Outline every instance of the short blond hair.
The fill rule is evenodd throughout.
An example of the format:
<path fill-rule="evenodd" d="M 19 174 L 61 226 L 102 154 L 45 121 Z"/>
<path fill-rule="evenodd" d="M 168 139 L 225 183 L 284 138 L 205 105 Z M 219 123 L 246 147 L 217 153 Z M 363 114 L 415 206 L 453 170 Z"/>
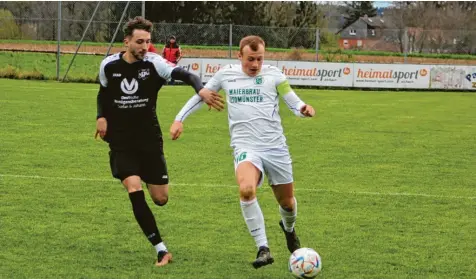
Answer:
<path fill-rule="evenodd" d="M 263 47 L 265 47 L 265 43 L 263 39 L 261 37 L 253 35 L 249 35 L 251 36 L 247 36 L 241 39 L 240 44 L 240 48 L 239 50 L 242 55 L 243 48 L 247 46 L 250 46 L 251 50 L 256 51 L 258 50 L 259 46 L 259 45 L 263 45 Z"/>

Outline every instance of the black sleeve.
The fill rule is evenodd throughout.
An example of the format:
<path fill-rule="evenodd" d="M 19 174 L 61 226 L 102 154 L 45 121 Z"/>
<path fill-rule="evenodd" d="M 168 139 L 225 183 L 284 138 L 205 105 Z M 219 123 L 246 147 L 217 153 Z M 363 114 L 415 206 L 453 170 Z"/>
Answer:
<path fill-rule="evenodd" d="M 203 85 L 201 79 L 197 76 L 196 75 L 189 72 L 181 67 L 177 67 L 172 70 L 171 76 L 173 80 L 180 80 L 193 87 L 195 90 L 197 94 L 203 87 Z"/>
<path fill-rule="evenodd" d="M 102 117 L 106 117 L 107 113 L 108 100 L 107 92 L 107 88 L 100 85 L 100 88 L 97 97 L 97 118 L 95 119 L 98 119 Z"/>

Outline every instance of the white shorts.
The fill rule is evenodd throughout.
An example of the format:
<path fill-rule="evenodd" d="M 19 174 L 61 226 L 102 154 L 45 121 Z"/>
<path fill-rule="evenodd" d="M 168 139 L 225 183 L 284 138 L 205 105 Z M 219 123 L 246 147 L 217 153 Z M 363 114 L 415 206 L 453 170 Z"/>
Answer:
<path fill-rule="evenodd" d="M 274 185 L 287 184 L 293 182 L 292 162 L 289 151 L 287 147 L 282 148 L 278 148 L 262 151 L 248 150 L 244 148 L 238 148 L 233 151 L 235 160 L 234 159 L 235 173 L 239 164 L 243 162 L 250 162 L 262 172 L 258 186 L 262 185 L 265 173 L 268 178 L 269 185 Z"/>

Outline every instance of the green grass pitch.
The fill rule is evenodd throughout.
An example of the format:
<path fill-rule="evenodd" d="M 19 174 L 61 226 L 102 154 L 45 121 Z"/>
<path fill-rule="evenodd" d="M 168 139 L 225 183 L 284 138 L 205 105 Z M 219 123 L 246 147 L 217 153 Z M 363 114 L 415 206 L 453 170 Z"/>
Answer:
<path fill-rule="evenodd" d="M 165 137 L 165 151 L 171 179 L 170 200 L 166 207 L 157 207 L 148 199 L 167 245 L 176 260 L 164 268 L 153 268 L 154 251 L 135 222 L 127 195 L 118 181 L 111 179 L 106 144 L 94 139 L 97 85 L 2 79 L 0 88 L 0 278 L 292 278 L 287 269 L 288 254 L 283 235 L 278 226 L 279 212 L 271 190 L 266 184 L 257 193 L 265 217 L 267 232 L 275 263 L 256 271 L 250 266 L 257 252 L 241 215 L 229 140 L 226 112 L 209 112 L 205 108 L 188 118 L 182 139 L 171 141 L 167 131 L 175 115 L 193 93 L 188 86 L 165 86 L 159 94 L 158 115 Z M 318 250 L 324 263 L 320 278 L 474 278 L 476 271 L 476 95 L 471 93 L 311 90 L 296 90 L 301 98 L 316 108 L 317 118 L 300 120 L 282 105 L 281 114 L 293 161 L 299 213 L 296 228 L 303 245 Z"/>

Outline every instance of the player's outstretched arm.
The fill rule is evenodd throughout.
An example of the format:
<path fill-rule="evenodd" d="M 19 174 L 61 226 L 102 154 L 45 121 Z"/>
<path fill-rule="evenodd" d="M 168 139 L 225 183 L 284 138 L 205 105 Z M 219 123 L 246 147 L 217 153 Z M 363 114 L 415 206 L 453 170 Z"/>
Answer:
<path fill-rule="evenodd" d="M 194 88 L 196 93 L 200 95 L 200 96 L 209 106 L 219 110 L 223 109 L 223 98 L 215 92 L 213 92 L 202 90 L 203 88 L 202 82 L 200 78 L 184 69 L 167 62 L 166 60 L 159 56 L 155 54 L 149 54 L 145 58 L 153 64 L 159 76 L 166 80 L 171 78 L 176 80 L 180 80 Z"/>
<path fill-rule="evenodd" d="M 174 121 L 170 128 L 170 134 L 172 139 L 174 140 L 178 139 L 183 131 L 183 123 L 187 117 L 194 113 L 195 111 L 199 110 L 202 105 L 206 103 L 201 96 L 209 94 L 213 95 L 218 93 L 207 88 L 202 88 L 199 93 L 199 95 L 195 95 L 190 98 L 184 106 L 179 112 L 176 116 Z"/>
<path fill-rule="evenodd" d="M 282 82 L 277 86 L 278 93 L 282 96 L 284 101 L 288 107 L 296 116 L 305 117 L 312 117 L 315 115 L 315 111 L 313 107 L 309 105 L 304 103 L 296 94 L 292 89 L 288 81 L 286 80 Z"/>
<path fill-rule="evenodd" d="M 171 77 L 176 80 L 180 80 L 193 87 L 197 93 L 203 100 L 206 103 L 210 106 L 220 111 L 224 108 L 224 102 L 223 97 L 216 92 L 211 90 L 209 90 L 203 87 L 201 79 L 197 76 L 180 67 L 177 67 L 172 70 Z"/>
<path fill-rule="evenodd" d="M 173 123 L 170 128 L 170 134 L 172 139 L 174 140 L 178 139 L 183 131 L 183 122 L 188 116 L 192 114 L 200 108 L 205 103 L 199 95 L 193 95 L 187 102 L 177 115 Z"/>
<path fill-rule="evenodd" d="M 178 139 L 183 131 L 183 121 L 190 115 L 194 112 L 198 110 L 205 102 L 211 107 L 210 103 L 205 100 L 211 97 L 216 98 L 216 95 L 218 95 L 223 109 L 223 98 L 217 93 L 221 88 L 221 73 L 220 71 L 215 74 L 199 92 L 199 95 L 194 95 L 185 105 L 180 111 L 177 115 L 174 122 L 170 128 L 170 134 L 172 139 L 174 140 Z"/>

